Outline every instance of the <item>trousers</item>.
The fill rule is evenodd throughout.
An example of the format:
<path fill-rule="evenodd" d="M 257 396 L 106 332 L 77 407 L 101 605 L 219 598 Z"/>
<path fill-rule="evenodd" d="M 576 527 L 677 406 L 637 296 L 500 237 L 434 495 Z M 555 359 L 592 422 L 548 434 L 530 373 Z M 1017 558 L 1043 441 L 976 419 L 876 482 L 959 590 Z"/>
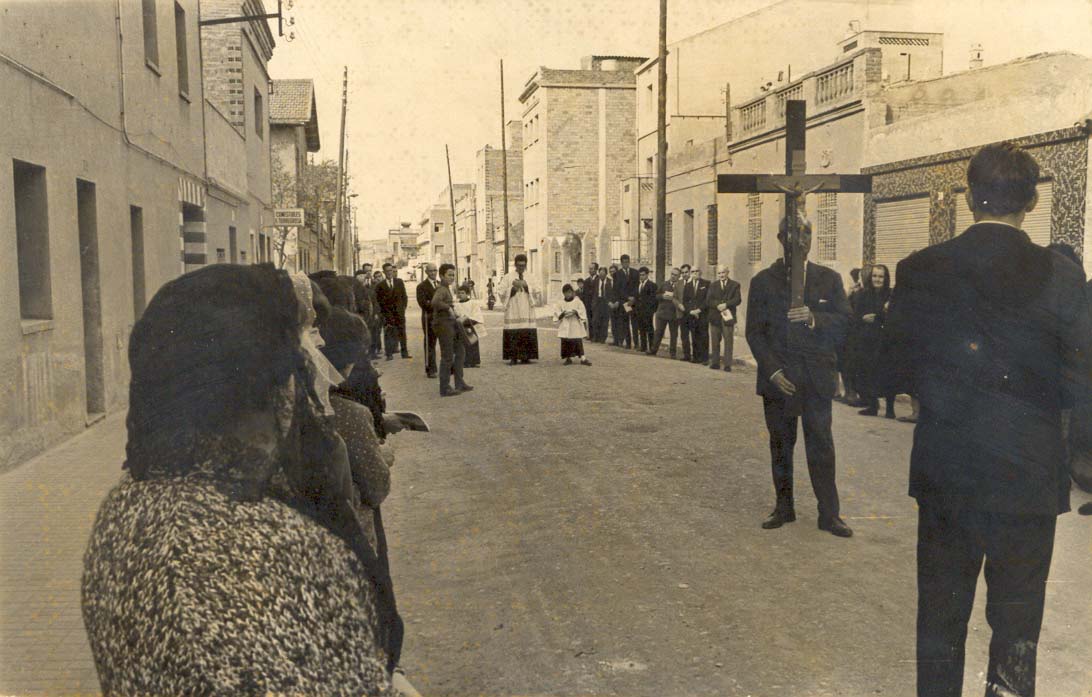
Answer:
<path fill-rule="evenodd" d="M 679 320 L 674 318 L 665 320 L 657 316 L 654 320 L 655 327 L 649 351 L 653 353 L 658 352 L 662 342 L 665 330 L 669 329 L 669 346 L 670 356 L 675 357 L 677 350 Z"/>
<path fill-rule="evenodd" d="M 829 521 L 839 515 L 839 499 L 836 486 L 834 445 L 831 428 L 832 422 L 831 399 L 820 396 L 806 384 L 797 384 L 797 399 L 801 400 L 803 428 L 808 471 L 817 501 L 820 520 Z M 771 465 L 778 510 L 791 511 L 794 507 L 793 486 L 793 456 L 797 438 L 798 420 L 785 400 L 763 396 L 763 402 L 765 419 L 770 439 Z"/>
<path fill-rule="evenodd" d="M 455 387 L 460 387 L 464 385 L 463 371 L 465 363 L 466 348 L 462 335 L 459 331 L 454 318 L 436 318 L 432 325 L 438 341 L 440 349 L 439 384 L 441 392 L 449 391 L 451 375 L 454 374 Z"/>
<path fill-rule="evenodd" d="M 432 317 L 431 313 L 422 312 L 422 326 L 425 357 L 425 368 L 426 374 L 431 374 L 437 370 L 436 353 L 438 340 L 432 325 Z"/>
<path fill-rule="evenodd" d="M 962 692 L 967 625 L 973 606 L 978 576 L 984 562 L 987 588 L 986 617 L 992 630 L 985 693 L 987 697 L 1032 697 L 1035 693 L 1037 645 L 1042 622 L 1046 585 L 1053 549 L 1056 521 L 1055 516 L 1019 515 L 965 509 L 955 510 L 919 500 L 917 559 L 918 606 L 917 619 L 917 693 L 919 697 L 959 697 Z"/>
<path fill-rule="evenodd" d="M 718 323 L 710 322 L 708 326 L 710 351 L 709 357 L 713 365 L 719 364 L 721 360 L 721 345 L 723 340 L 723 362 L 725 367 L 730 367 L 732 364 L 734 348 L 734 325 L 729 325 L 722 321 Z"/>

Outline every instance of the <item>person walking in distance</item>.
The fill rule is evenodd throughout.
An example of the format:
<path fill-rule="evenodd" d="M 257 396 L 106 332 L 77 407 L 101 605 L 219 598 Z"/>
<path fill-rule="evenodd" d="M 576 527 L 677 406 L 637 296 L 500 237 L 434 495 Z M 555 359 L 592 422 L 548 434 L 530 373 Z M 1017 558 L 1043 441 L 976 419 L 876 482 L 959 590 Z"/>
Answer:
<path fill-rule="evenodd" d="M 395 350 L 399 350 L 403 359 L 411 359 L 406 341 L 405 309 L 409 303 L 404 281 L 397 277 L 394 265 L 388 262 L 383 264 L 384 278 L 376 288 L 377 299 L 384 319 L 384 347 L 387 360 L 392 360 Z"/>
<path fill-rule="evenodd" d="M 804 256 L 804 305 L 790 308 L 790 268 L 783 257 L 755 275 L 750 284 L 746 321 L 746 339 L 758 364 L 756 392 L 761 396 L 770 443 L 772 473 L 777 505 L 761 527 L 772 530 L 795 520 L 793 489 L 793 457 L 799 421 L 802 417 L 809 474 L 818 504 L 818 528 L 840 537 L 851 537 L 852 531 L 841 518 L 835 473 L 835 453 L 832 432 L 832 399 L 837 388 L 836 350 L 846 330 L 850 310 L 840 276 L 833 270 L 807 261 L 812 235 L 810 222 L 799 220 L 798 246 L 792 252 Z M 777 237 L 789 257 L 788 220 L 782 219 Z"/>
<path fill-rule="evenodd" d="M 736 325 L 736 313 L 741 301 L 740 284 L 729 277 L 729 268 L 721 264 L 718 268 L 718 280 L 709 285 L 706 296 L 706 307 L 710 345 L 710 368 L 715 370 L 721 368 L 721 344 L 723 340 L 723 370 L 732 371 L 734 340 L 734 329 Z"/>
<path fill-rule="evenodd" d="M 1062 256 L 1033 243 L 1021 228 L 1026 215 L 1037 206 L 1040 169 L 1032 155 L 1009 143 L 984 146 L 969 160 L 966 200 L 976 222 L 955 238 L 916 252 L 897 264 L 895 287 L 886 325 L 898 391 L 915 395 L 921 403 L 910 462 L 910 494 L 918 503 L 917 585 L 917 694 L 921 697 L 945 697 L 962 695 L 965 643 L 978 577 L 984 565 L 987 594 L 985 615 L 992 630 L 985 692 L 988 697 L 1029 697 L 1035 694 L 1037 649 L 1058 515 L 1070 509 L 1070 482 L 1065 460 L 1061 413 L 1067 397 L 1083 397 L 1088 392 L 1092 328 L 1081 268 Z"/>
<path fill-rule="evenodd" d="M 422 327 L 426 360 L 425 370 L 427 378 L 435 378 L 437 370 L 436 357 L 437 338 L 432 328 L 431 300 L 439 284 L 437 277 L 437 266 L 429 262 L 425 267 L 426 278 L 419 283 L 416 290 L 416 298 L 422 313 Z"/>
<path fill-rule="evenodd" d="M 466 351 L 465 333 L 460 330 L 458 318 L 455 309 L 456 301 L 451 289 L 456 280 L 455 265 L 445 262 L 439 269 L 440 284 L 431 301 L 433 328 L 436 334 L 440 348 L 441 356 L 438 375 L 439 379 L 439 389 L 441 397 L 453 396 L 470 391 L 474 388 L 465 383 L 463 376 Z M 450 387 L 452 375 L 454 375 L 454 388 Z"/>

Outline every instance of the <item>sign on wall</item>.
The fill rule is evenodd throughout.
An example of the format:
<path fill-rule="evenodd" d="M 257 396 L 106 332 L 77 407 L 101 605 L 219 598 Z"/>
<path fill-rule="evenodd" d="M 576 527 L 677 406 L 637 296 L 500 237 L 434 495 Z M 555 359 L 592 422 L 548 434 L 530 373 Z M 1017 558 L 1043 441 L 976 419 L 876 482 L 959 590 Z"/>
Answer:
<path fill-rule="evenodd" d="M 278 208 L 273 211 L 273 226 L 296 227 L 302 227 L 304 224 L 304 209 L 300 208 Z"/>

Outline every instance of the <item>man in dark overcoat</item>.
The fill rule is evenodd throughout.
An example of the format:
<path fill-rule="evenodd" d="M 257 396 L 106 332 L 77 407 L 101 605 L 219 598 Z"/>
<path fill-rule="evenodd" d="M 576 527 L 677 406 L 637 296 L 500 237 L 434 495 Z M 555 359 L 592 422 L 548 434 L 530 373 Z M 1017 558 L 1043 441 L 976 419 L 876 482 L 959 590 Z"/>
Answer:
<path fill-rule="evenodd" d="M 984 564 L 987 588 L 986 617 L 993 631 L 986 674 L 986 695 L 1030 697 L 1035 691 L 1036 657 L 1057 515 L 1069 510 L 1069 483 L 1060 413 L 1066 400 L 1087 394 L 1092 328 L 1080 267 L 1061 255 L 1033 244 L 1020 225 L 1038 202 L 1039 167 L 1031 155 L 1007 142 L 983 147 L 969 162 L 967 199 L 976 222 L 956 238 L 921 250 L 897 264 L 896 287 L 886 323 L 899 391 L 914 394 L 921 403 L 911 456 L 909 493 L 918 502 L 917 585 L 917 695 L 924 697 L 962 695 L 965 641 L 979 573 Z"/>
<path fill-rule="evenodd" d="M 758 366 L 756 392 L 763 397 L 764 414 L 770 440 L 772 472 L 776 496 L 775 509 L 762 524 L 763 529 L 773 529 L 795 520 L 793 489 L 793 454 L 797 436 L 798 418 L 802 419 L 809 474 L 818 504 L 818 528 L 840 537 L 851 537 L 852 531 L 841 519 L 835 472 L 835 452 L 832 434 L 832 401 L 837 385 L 837 364 L 836 351 L 846 331 L 850 310 L 840 276 L 834 270 L 807 261 L 812 235 L 811 224 L 801 218 L 796 253 L 805 256 L 804 306 L 790 307 L 790 270 L 783 257 L 756 274 L 750 282 L 746 321 L 746 338 Z M 777 237 L 787 250 L 787 221 L 782 220 Z"/>
<path fill-rule="evenodd" d="M 638 269 L 639 277 L 635 292 L 635 309 L 633 315 L 635 319 L 635 325 L 634 348 L 644 353 L 649 351 L 653 333 L 653 318 L 658 304 L 656 283 L 649 278 L 650 270 L 646 267 L 642 267 Z"/>
<path fill-rule="evenodd" d="M 384 322 L 384 348 L 387 360 L 391 360 L 395 350 L 400 348 L 401 358 L 410 358 L 406 341 L 406 328 L 405 311 L 408 304 L 408 297 L 403 279 L 397 277 L 395 266 L 389 262 L 382 265 L 385 278 L 376 285 L 376 296 Z"/>

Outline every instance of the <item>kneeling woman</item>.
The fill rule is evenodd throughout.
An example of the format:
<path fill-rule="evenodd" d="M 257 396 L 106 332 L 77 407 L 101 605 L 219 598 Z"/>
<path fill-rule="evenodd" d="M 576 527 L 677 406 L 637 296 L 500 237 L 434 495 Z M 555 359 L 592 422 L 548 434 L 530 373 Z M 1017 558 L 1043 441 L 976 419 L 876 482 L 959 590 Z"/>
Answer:
<path fill-rule="evenodd" d="M 83 615 L 103 694 L 392 694 L 390 668 L 397 658 L 402 636 L 389 585 L 353 509 L 354 488 L 345 446 L 328 421 L 307 332 L 315 314 L 299 297 L 288 274 L 268 266 L 212 265 L 165 284 L 133 329 L 129 353 L 132 372 L 125 475 L 103 502 L 91 534 L 83 579 Z"/>

